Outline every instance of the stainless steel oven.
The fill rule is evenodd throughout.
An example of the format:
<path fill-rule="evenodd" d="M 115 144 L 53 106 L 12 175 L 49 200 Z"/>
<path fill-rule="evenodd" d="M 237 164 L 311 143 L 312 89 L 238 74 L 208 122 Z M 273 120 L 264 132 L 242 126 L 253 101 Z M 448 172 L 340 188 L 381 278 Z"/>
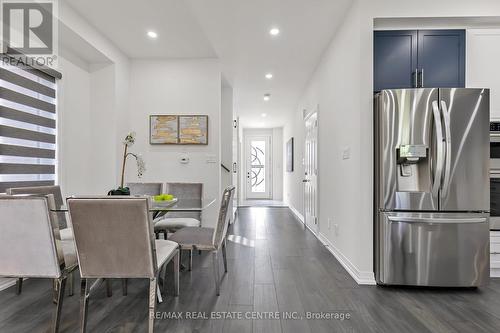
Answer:
<path fill-rule="evenodd" d="M 490 222 L 490 230 L 500 230 L 500 121 L 495 121 L 490 123 L 490 215 L 491 213 Z"/>

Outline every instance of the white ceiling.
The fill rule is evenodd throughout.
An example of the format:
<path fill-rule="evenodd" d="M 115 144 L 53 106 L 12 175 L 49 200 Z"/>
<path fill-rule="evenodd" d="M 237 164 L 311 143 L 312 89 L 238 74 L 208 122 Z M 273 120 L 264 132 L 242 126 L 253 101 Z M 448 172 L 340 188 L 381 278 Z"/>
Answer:
<path fill-rule="evenodd" d="M 212 46 L 202 30 L 185 0 L 65 0 L 73 8 L 131 58 L 198 58 L 217 57 Z M 148 30 L 153 30 L 159 34 L 158 40 L 147 39 L 146 34 Z"/>
<path fill-rule="evenodd" d="M 74 9 L 112 41 L 130 58 L 197 58 L 218 57 L 221 61 L 224 76 L 234 88 L 235 110 L 240 117 L 244 127 L 272 127 L 284 125 L 287 115 L 294 111 L 301 94 L 341 20 L 353 0 L 135 0 L 66 0 Z M 149 29 L 158 32 L 159 38 L 153 41 L 144 36 Z M 268 32 L 272 26 L 278 26 L 282 33 L 277 37 L 271 37 Z M 268 71 L 274 74 L 273 80 L 267 80 L 263 77 Z M 271 100 L 265 103 L 262 96 L 266 93 L 271 93 Z M 262 112 L 268 114 L 266 118 L 261 117 Z"/>

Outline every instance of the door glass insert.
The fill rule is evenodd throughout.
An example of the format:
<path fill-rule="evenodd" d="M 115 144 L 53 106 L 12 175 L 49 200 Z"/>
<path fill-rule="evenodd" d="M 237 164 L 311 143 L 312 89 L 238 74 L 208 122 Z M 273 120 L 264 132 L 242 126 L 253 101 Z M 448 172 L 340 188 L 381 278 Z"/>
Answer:
<path fill-rule="evenodd" d="M 266 142 L 263 140 L 252 140 L 250 144 L 251 152 L 251 191 L 257 193 L 264 193 L 266 190 Z"/>

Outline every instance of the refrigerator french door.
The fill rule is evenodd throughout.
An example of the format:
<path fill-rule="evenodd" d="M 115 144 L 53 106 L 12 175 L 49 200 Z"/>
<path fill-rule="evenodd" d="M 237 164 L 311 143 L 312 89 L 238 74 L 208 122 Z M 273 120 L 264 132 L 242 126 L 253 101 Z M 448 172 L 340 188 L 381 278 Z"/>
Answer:
<path fill-rule="evenodd" d="M 375 110 L 375 273 L 378 284 L 429 286 L 480 286 L 487 282 L 489 275 L 489 89 L 424 89 L 383 90 L 376 95 Z"/>

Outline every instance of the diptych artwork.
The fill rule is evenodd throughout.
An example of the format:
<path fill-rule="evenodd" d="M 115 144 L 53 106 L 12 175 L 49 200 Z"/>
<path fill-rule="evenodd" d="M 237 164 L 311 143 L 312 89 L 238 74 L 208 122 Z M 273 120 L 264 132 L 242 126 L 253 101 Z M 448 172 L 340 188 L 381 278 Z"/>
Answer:
<path fill-rule="evenodd" d="M 179 116 L 179 144 L 191 144 L 204 145 L 208 144 L 208 116 Z"/>
<path fill-rule="evenodd" d="M 150 144 L 178 144 L 178 117 L 174 115 L 154 115 L 150 117 Z"/>
<path fill-rule="evenodd" d="M 172 144 L 195 145 L 208 145 L 208 116 L 204 115 L 150 115 L 150 144 Z"/>

